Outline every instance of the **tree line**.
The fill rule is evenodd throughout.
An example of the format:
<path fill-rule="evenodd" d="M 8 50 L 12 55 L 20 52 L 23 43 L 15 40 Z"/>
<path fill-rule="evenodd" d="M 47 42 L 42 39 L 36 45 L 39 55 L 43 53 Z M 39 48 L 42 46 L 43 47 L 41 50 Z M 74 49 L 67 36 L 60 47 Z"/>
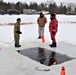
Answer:
<path fill-rule="evenodd" d="M 17 3 L 13 3 L 7 2 L 9 3 L 2 1 L 4 0 L 0 0 L 0 9 L 4 10 L 6 13 L 8 9 L 16 9 L 20 11 L 22 13 L 23 13 L 23 9 L 34 9 L 38 11 L 43 11 L 41 10 L 49 11 L 49 13 L 53 13 L 56 12 L 58 14 L 66 14 L 67 11 L 71 11 L 72 9 L 70 5 L 67 5 L 69 6 L 62 4 L 64 3 L 60 3 L 59 7 L 56 3 L 57 2 L 46 1 L 48 2 L 41 3 L 39 4 L 35 2 L 30 2 L 28 5 L 25 1 L 24 3 L 18 1 Z M 76 12 L 76 8 L 72 8 L 74 9 L 72 10 Z"/>

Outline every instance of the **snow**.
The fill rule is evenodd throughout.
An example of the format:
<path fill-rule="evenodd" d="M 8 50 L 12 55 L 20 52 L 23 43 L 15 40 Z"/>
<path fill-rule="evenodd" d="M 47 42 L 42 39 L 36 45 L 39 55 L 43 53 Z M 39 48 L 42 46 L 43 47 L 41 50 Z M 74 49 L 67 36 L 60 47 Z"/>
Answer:
<path fill-rule="evenodd" d="M 75 72 L 76 68 L 75 66 L 76 64 L 76 59 L 74 59 L 70 61 L 65 62 L 61 64 L 56 65 L 48 66 L 43 65 L 38 62 L 31 59 L 18 53 L 17 50 L 21 50 L 26 48 L 41 47 L 51 50 L 55 51 L 59 53 L 68 55 L 68 56 L 76 58 L 76 50 L 75 52 L 76 46 L 76 34 L 75 36 L 76 28 L 75 30 L 76 26 L 75 24 L 76 18 L 76 16 L 61 15 L 57 15 L 57 18 L 59 22 L 58 28 L 58 32 L 56 37 L 57 39 L 57 48 L 50 48 L 49 45 L 51 42 L 50 36 L 48 28 L 50 19 L 50 15 L 44 15 L 46 16 L 48 21 L 45 28 L 45 40 L 46 42 L 44 43 L 40 42 L 42 41 L 37 39 L 38 35 L 38 27 L 36 22 L 37 18 L 40 15 L 0 15 L 0 24 L 13 23 L 15 23 L 16 20 L 19 16 L 22 20 L 22 23 L 33 22 L 33 24 L 21 25 L 21 29 L 22 33 L 20 41 L 20 44 L 23 46 L 20 48 L 15 48 L 14 46 L 14 42 L 12 43 L 13 39 L 14 41 L 13 32 L 13 26 L 9 26 L 3 25 L 5 26 L 0 26 L 0 75 L 11 75 L 9 74 L 14 75 L 60 75 L 61 67 L 65 65 L 66 75 L 76 75 L 76 70 Z M 50 69 L 50 71 L 38 71 L 33 68 L 35 68 L 38 67 L 41 69 Z"/>

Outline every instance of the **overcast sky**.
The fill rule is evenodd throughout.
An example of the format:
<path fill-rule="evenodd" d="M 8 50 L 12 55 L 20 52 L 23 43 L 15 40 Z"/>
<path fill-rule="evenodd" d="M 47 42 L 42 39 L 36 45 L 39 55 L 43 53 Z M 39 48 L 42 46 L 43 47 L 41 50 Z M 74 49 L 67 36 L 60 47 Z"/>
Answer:
<path fill-rule="evenodd" d="M 48 0 L 2 0 L 5 2 L 15 2 L 15 3 L 19 1 L 28 3 L 31 2 L 37 2 L 38 4 L 42 2 L 46 2 Z M 70 3 L 68 2 L 76 3 L 76 0 L 53 0 L 57 3 L 55 4 L 60 4 L 60 2 L 67 2 Z"/>

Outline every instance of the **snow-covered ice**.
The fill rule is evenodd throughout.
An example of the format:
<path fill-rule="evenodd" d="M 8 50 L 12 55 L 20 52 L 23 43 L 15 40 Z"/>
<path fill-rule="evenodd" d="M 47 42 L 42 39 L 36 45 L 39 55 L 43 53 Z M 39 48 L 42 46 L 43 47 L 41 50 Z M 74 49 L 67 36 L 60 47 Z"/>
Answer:
<path fill-rule="evenodd" d="M 42 41 L 37 39 L 38 35 L 38 29 L 36 21 L 38 16 L 39 15 L 0 15 L 0 23 L 4 24 L 9 23 L 14 23 L 19 16 L 22 20 L 22 23 L 27 22 L 32 22 L 35 24 L 25 25 L 21 25 L 21 29 L 22 33 L 20 41 L 20 44 L 23 46 L 20 48 L 16 48 L 14 47 L 14 43 L 15 42 L 11 43 L 14 39 L 13 34 L 13 26 L 0 26 L 0 75 L 11 75 L 9 74 L 14 75 L 60 75 L 61 67 L 64 66 L 65 66 L 66 71 L 66 75 L 76 75 L 76 59 L 74 59 L 70 61 L 65 62 L 61 64 L 56 65 L 48 66 L 43 65 L 38 62 L 33 60 L 18 53 L 16 50 L 20 50 L 28 48 L 38 47 L 42 47 L 50 50 L 55 51 L 59 53 L 68 55 L 68 56 L 76 58 L 76 50 L 75 52 L 76 46 L 76 34 L 75 36 L 76 29 L 76 25 L 75 23 L 71 23 L 71 22 L 75 22 L 76 20 L 76 16 L 57 15 L 57 18 L 59 22 L 58 28 L 58 32 L 56 37 L 57 39 L 57 48 L 53 48 L 53 49 L 49 47 L 49 45 L 51 42 L 50 36 L 48 28 L 50 19 L 50 15 L 44 15 L 46 16 L 48 21 L 45 28 L 45 38 L 46 42 L 44 43 L 40 42 Z M 38 67 L 41 69 L 50 69 L 50 71 L 38 71 L 33 68 L 35 68 Z"/>

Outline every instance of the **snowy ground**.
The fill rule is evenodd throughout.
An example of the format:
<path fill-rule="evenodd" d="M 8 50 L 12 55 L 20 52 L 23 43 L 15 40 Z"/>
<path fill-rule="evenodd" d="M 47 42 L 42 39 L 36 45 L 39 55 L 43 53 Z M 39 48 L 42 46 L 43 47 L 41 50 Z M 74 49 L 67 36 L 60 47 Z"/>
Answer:
<path fill-rule="evenodd" d="M 53 48 L 53 49 L 49 47 L 49 45 L 51 42 L 51 41 L 48 28 L 49 23 L 50 19 L 49 20 L 50 16 L 48 15 L 46 15 L 47 19 L 48 19 L 48 23 L 46 24 L 45 31 L 45 38 L 46 42 L 44 43 L 40 42 L 42 41 L 37 39 L 38 35 L 38 29 L 36 21 L 38 16 L 39 15 L 0 15 L 0 23 L 4 23 L 2 24 L 9 23 L 14 23 L 19 16 L 22 20 L 22 23 L 27 22 L 32 22 L 35 24 L 25 25 L 21 26 L 21 29 L 22 33 L 20 43 L 23 46 L 20 48 L 16 48 L 14 47 L 14 43 L 15 42 L 11 43 L 12 42 L 14 38 L 13 37 L 13 26 L 0 26 L 0 75 L 11 75 L 9 74 L 14 75 L 60 75 L 61 67 L 64 66 L 65 66 L 66 71 L 66 75 L 76 75 L 76 59 L 66 62 L 65 62 L 61 64 L 49 66 L 50 67 L 40 64 L 40 63 L 33 60 L 29 58 L 19 54 L 16 50 L 21 50 L 21 49 L 37 47 L 42 47 L 50 50 L 55 51 L 59 53 L 68 55 L 68 56 L 76 58 L 76 50 L 75 52 L 76 46 L 76 34 L 75 36 L 76 28 L 75 30 L 76 26 L 75 24 L 76 18 L 76 16 L 69 16 L 61 15 L 57 15 L 57 18 L 59 22 L 59 26 L 58 28 L 59 30 L 56 37 L 57 37 L 57 40 L 58 44 L 57 48 Z M 38 67 L 41 69 L 50 69 L 50 71 L 38 71 L 33 68 L 35 68 Z"/>

